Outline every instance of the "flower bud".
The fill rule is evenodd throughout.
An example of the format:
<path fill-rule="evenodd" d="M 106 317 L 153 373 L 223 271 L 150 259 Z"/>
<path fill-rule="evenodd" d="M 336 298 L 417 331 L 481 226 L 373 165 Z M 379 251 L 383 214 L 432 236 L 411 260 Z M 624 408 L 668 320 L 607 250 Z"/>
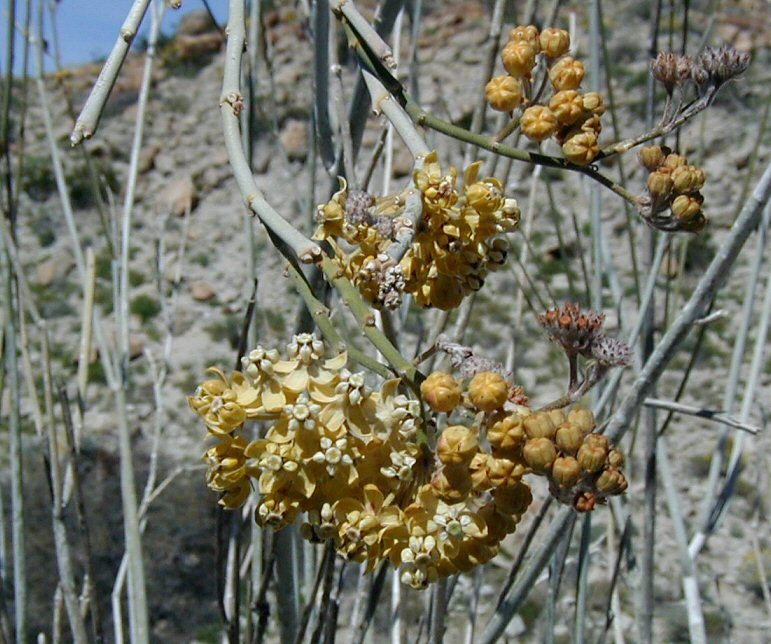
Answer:
<path fill-rule="evenodd" d="M 660 146 L 654 145 L 641 148 L 639 154 L 639 158 L 643 166 L 650 172 L 652 172 L 662 165 L 666 157 L 665 153 Z"/>
<path fill-rule="evenodd" d="M 246 411 L 234 402 L 225 402 L 216 413 L 219 421 L 218 424 L 222 430 L 234 429 L 242 424 L 246 419 Z"/>
<path fill-rule="evenodd" d="M 557 429 L 555 436 L 555 442 L 558 448 L 563 452 L 567 454 L 575 455 L 583 443 L 585 434 L 581 427 L 568 421 Z"/>
<path fill-rule="evenodd" d="M 553 422 L 548 412 L 535 412 L 524 419 L 523 423 L 525 431 L 529 439 L 540 438 L 546 438 L 550 440 L 554 438 L 557 427 Z"/>
<path fill-rule="evenodd" d="M 516 525 L 510 516 L 505 513 L 500 511 L 494 503 L 490 502 L 481 507 L 477 512 L 477 516 L 484 521 L 487 527 L 487 536 L 484 543 L 491 544 L 497 544 L 504 539 L 506 535 L 516 529 Z M 512 528 L 509 531 L 508 527 Z"/>
<path fill-rule="evenodd" d="M 592 412 L 588 409 L 574 408 L 568 414 L 568 422 L 575 426 L 579 427 L 585 435 L 591 432 L 596 426 L 595 420 Z"/>
<path fill-rule="evenodd" d="M 596 134 L 592 132 L 582 132 L 573 136 L 562 145 L 563 154 L 567 160 L 578 165 L 585 165 L 591 163 L 600 152 Z"/>
<path fill-rule="evenodd" d="M 670 194 L 674 185 L 670 169 L 666 167 L 662 168 L 653 172 L 648 176 L 647 183 L 647 187 L 652 197 L 658 200 L 666 200 Z"/>
<path fill-rule="evenodd" d="M 509 33 L 509 42 L 524 42 L 530 45 L 538 52 L 540 46 L 539 41 L 539 33 L 537 28 L 533 25 L 519 25 L 511 30 Z"/>
<path fill-rule="evenodd" d="M 434 371 L 422 382 L 420 387 L 422 396 L 428 405 L 433 411 L 449 413 L 460 403 L 462 393 L 460 384 L 449 374 L 439 371 Z"/>
<path fill-rule="evenodd" d="M 582 473 L 581 467 L 576 459 L 570 456 L 560 457 L 555 459 L 552 469 L 552 478 L 562 487 L 569 488 L 577 483 Z"/>
<path fill-rule="evenodd" d="M 525 41 L 510 41 L 504 48 L 501 55 L 503 66 L 510 75 L 516 78 L 520 78 L 528 76 L 535 65 L 536 49 L 533 45 Z"/>
<path fill-rule="evenodd" d="M 441 500 L 450 504 L 458 503 L 466 499 L 472 487 L 472 480 L 467 467 L 463 466 L 449 466 L 445 465 L 434 472 L 430 482 L 436 496 Z"/>
<path fill-rule="evenodd" d="M 504 203 L 502 188 L 496 179 L 482 181 L 478 181 L 465 188 L 465 193 L 467 204 L 479 214 L 491 215 L 502 207 Z"/>
<path fill-rule="evenodd" d="M 431 280 L 428 286 L 427 300 L 428 305 L 433 306 L 441 310 L 450 310 L 455 308 L 462 302 L 464 295 L 464 291 L 459 281 L 452 276 L 439 273 L 435 279 Z"/>
<path fill-rule="evenodd" d="M 581 62 L 571 57 L 567 56 L 555 62 L 549 70 L 549 74 L 552 84 L 556 91 L 571 90 L 577 90 L 582 82 L 584 75 L 584 67 Z"/>
<path fill-rule="evenodd" d="M 518 414 L 511 414 L 493 424 L 488 430 L 487 434 L 487 438 L 492 448 L 493 452 L 496 456 L 504 456 L 508 454 L 516 454 L 526 439 L 522 419 Z"/>
<path fill-rule="evenodd" d="M 569 33 L 564 30 L 556 28 L 546 28 L 541 32 L 539 40 L 541 51 L 549 58 L 553 59 L 563 55 L 570 49 L 570 40 Z"/>
<path fill-rule="evenodd" d="M 544 473 L 549 471 L 557 455 L 555 446 L 553 442 L 546 437 L 532 439 L 526 442 L 523 448 L 523 456 L 528 465 L 537 473 Z"/>
<path fill-rule="evenodd" d="M 687 222 L 695 218 L 699 213 L 701 209 L 701 201 L 694 196 L 684 195 L 679 195 L 672 201 L 671 208 L 672 212 L 678 220 Z"/>
<path fill-rule="evenodd" d="M 675 167 L 671 175 L 675 192 L 686 193 L 700 189 L 703 187 L 705 179 L 703 171 L 695 166 L 689 165 Z"/>
<path fill-rule="evenodd" d="M 558 123 L 556 116 L 547 106 L 535 105 L 528 108 L 524 111 L 520 120 L 520 125 L 522 133 L 530 139 L 536 141 L 542 141 L 550 137 L 556 130 Z"/>
<path fill-rule="evenodd" d="M 623 453 L 615 449 L 611 449 L 608 454 L 607 461 L 609 466 L 614 468 L 619 469 L 624 466 L 625 459 Z"/>
<path fill-rule="evenodd" d="M 628 484 L 623 474 L 619 471 L 610 467 L 601 473 L 595 484 L 598 491 L 608 495 L 614 495 L 619 494 L 626 490 Z"/>
<path fill-rule="evenodd" d="M 583 100 L 580 94 L 575 90 L 563 90 L 555 93 L 551 98 L 549 102 L 549 107 L 561 125 L 571 125 L 577 121 L 584 111 Z"/>
<path fill-rule="evenodd" d="M 445 428 L 438 439 L 436 446 L 436 453 L 439 459 L 446 465 L 468 465 L 474 456 L 478 451 L 478 441 L 476 433 L 472 430 L 462 425 L 456 425 Z"/>
<path fill-rule="evenodd" d="M 471 403 L 478 409 L 484 412 L 489 413 L 502 408 L 508 398 L 509 386 L 501 374 L 487 371 L 476 374 L 468 386 L 468 392 Z"/>
<path fill-rule="evenodd" d="M 500 75 L 492 78 L 485 86 L 485 97 L 490 106 L 495 110 L 505 112 L 510 112 L 523 102 L 523 88 L 520 80 L 509 75 Z"/>
<path fill-rule="evenodd" d="M 606 109 L 602 95 L 596 92 L 589 92 L 583 95 L 582 100 L 584 110 L 592 112 L 595 116 L 600 116 L 605 113 Z"/>
<path fill-rule="evenodd" d="M 494 487 L 504 487 L 511 486 L 518 482 L 526 472 L 525 468 L 522 464 L 503 458 L 493 458 L 488 460 L 487 465 L 488 474 L 491 482 Z"/>
<path fill-rule="evenodd" d="M 488 464 L 492 457 L 485 452 L 479 451 L 473 458 L 468 467 L 474 489 L 477 491 L 489 490 L 492 486 L 489 476 L 488 469 Z"/>
<path fill-rule="evenodd" d="M 503 513 L 511 515 L 520 515 L 525 512 L 532 502 L 532 493 L 529 486 L 522 481 L 514 485 L 493 490 L 493 498 L 496 508 Z"/>
<path fill-rule="evenodd" d="M 597 444 L 587 443 L 586 438 L 584 443 L 579 449 L 577 455 L 577 459 L 582 469 L 590 473 L 598 472 L 604 466 L 608 450 L 601 445 Z"/>
<path fill-rule="evenodd" d="M 673 153 L 669 153 L 666 157 L 663 164 L 673 169 L 680 166 L 687 166 L 687 161 L 686 157 Z"/>
<path fill-rule="evenodd" d="M 556 428 L 566 422 L 566 417 L 564 411 L 560 409 L 553 409 L 546 412 Z"/>

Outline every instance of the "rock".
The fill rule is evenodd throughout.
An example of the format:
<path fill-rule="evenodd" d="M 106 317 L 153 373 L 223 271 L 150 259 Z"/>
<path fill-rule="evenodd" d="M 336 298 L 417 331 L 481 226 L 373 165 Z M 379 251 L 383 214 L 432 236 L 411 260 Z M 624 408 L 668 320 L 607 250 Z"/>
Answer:
<path fill-rule="evenodd" d="M 160 206 L 168 211 L 171 215 L 178 216 L 182 216 L 194 209 L 198 201 L 197 191 L 192 179 L 189 175 L 184 175 L 172 180 L 162 189 L 158 195 L 158 202 Z"/>
<path fill-rule="evenodd" d="M 157 144 L 152 144 L 141 151 L 139 155 L 137 169 L 140 175 L 145 173 L 154 168 L 155 159 L 160 151 L 161 147 Z"/>
<path fill-rule="evenodd" d="M 393 156 L 392 169 L 393 175 L 395 178 L 399 178 L 412 174 L 414 163 L 414 158 L 406 148 L 407 147 L 400 147 Z"/>
<path fill-rule="evenodd" d="M 191 296 L 197 301 L 210 301 L 215 295 L 215 291 L 208 283 L 200 281 L 192 284 L 191 287 Z"/>
<path fill-rule="evenodd" d="M 216 30 L 209 13 L 204 9 L 192 11 L 181 18 L 176 31 L 177 35 L 182 35 L 193 36 L 207 33 Z"/>
<path fill-rule="evenodd" d="M 68 255 L 62 254 L 57 254 L 38 265 L 35 278 L 36 283 L 42 286 L 49 286 L 54 283 L 57 279 L 65 276 L 71 269 L 73 265 L 73 261 Z"/>
<path fill-rule="evenodd" d="M 288 119 L 285 124 L 280 134 L 280 140 L 285 150 L 290 161 L 302 161 L 307 157 L 308 141 L 307 123 L 296 119 Z"/>
<path fill-rule="evenodd" d="M 221 48 L 223 44 L 222 36 L 217 32 L 210 33 L 192 36 L 183 35 L 175 37 L 174 46 L 175 53 L 181 61 L 187 61 L 200 60 L 201 57 L 217 53 Z"/>
<path fill-rule="evenodd" d="M 142 356 L 145 348 L 145 344 L 143 336 L 136 334 L 130 334 L 129 339 L 129 356 L 132 360 Z"/>

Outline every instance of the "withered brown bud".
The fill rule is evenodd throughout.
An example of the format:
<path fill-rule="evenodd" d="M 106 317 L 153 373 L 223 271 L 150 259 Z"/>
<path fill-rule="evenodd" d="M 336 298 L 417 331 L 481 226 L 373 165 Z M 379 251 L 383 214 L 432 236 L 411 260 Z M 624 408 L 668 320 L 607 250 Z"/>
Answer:
<path fill-rule="evenodd" d="M 529 486 L 522 482 L 511 486 L 499 488 L 493 491 L 493 495 L 494 503 L 499 510 L 504 513 L 514 515 L 520 515 L 528 508 L 532 501 L 532 493 Z"/>
<path fill-rule="evenodd" d="M 597 499 L 595 494 L 591 492 L 584 492 L 576 497 L 574 504 L 575 509 L 579 512 L 588 512 L 593 511 L 597 503 Z"/>

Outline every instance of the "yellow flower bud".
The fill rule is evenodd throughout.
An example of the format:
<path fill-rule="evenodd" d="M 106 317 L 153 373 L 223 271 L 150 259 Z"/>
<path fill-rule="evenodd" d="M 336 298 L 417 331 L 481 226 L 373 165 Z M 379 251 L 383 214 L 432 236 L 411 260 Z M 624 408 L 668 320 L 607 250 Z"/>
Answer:
<path fill-rule="evenodd" d="M 623 453 L 615 449 L 611 449 L 608 454 L 607 460 L 609 465 L 614 468 L 619 469 L 624 466 L 625 459 Z"/>
<path fill-rule="evenodd" d="M 583 470 L 592 473 L 598 472 L 604 466 L 608 451 L 606 448 L 601 445 L 587 441 L 593 434 L 586 437 L 584 444 L 578 449 L 577 459 Z"/>
<path fill-rule="evenodd" d="M 558 457 L 554 462 L 552 469 L 552 477 L 561 487 L 569 488 L 577 483 L 582 473 L 581 467 L 576 459 L 570 456 Z"/>
<path fill-rule="evenodd" d="M 525 512 L 532 502 L 532 493 L 529 486 L 522 482 L 520 482 L 515 485 L 499 488 L 493 491 L 493 498 L 496 508 L 503 513 L 511 515 L 520 515 Z"/>
<path fill-rule="evenodd" d="M 687 222 L 693 219 L 700 213 L 701 207 L 701 202 L 696 196 L 682 195 L 678 195 L 673 201 L 671 205 L 672 212 L 679 221 Z"/>
<path fill-rule="evenodd" d="M 516 78 L 520 78 L 528 76 L 535 65 L 536 49 L 533 45 L 525 41 L 510 41 L 504 48 L 501 55 L 503 66 L 510 75 Z"/>
<path fill-rule="evenodd" d="M 627 488 L 628 484 L 623 474 L 619 471 L 613 468 L 609 468 L 602 472 L 602 474 L 597 478 L 596 485 L 597 490 L 605 494 L 613 495 L 622 493 Z"/>
<path fill-rule="evenodd" d="M 582 100 L 584 109 L 591 112 L 597 116 L 601 116 L 606 111 L 603 96 L 596 92 L 589 92 L 583 95 Z"/>
<path fill-rule="evenodd" d="M 468 392 L 471 403 L 478 409 L 486 413 L 489 413 L 502 408 L 508 398 L 509 390 L 509 385 L 501 375 L 493 372 L 480 372 L 473 377 L 468 387 Z"/>
<path fill-rule="evenodd" d="M 478 451 L 478 441 L 476 433 L 472 430 L 462 425 L 456 425 L 445 428 L 438 440 L 436 446 L 436 453 L 439 459 L 446 465 L 468 465 L 474 456 Z"/>
<path fill-rule="evenodd" d="M 685 165 L 674 168 L 671 175 L 675 192 L 685 193 L 701 189 L 703 187 L 705 179 L 703 171 L 695 166 L 689 165 Z"/>
<path fill-rule="evenodd" d="M 570 49 L 570 40 L 569 33 L 564 30 L 556 28 L 546 28 L 541 32 L 539 40 L 541 51 L 548 57 L 553 59 L 563 55 Z"/>
<path fill-rule="evenodd" d="M 488 463 L 492 457 L 485 452 L 479 451 L 473 458 L 468 467 L 470 475 L 472 479 L 473 486 L 476 491 L 484 491 L 493 487 L 489 477 L 488 468 Z"/>
<path fill-rule="evenodd" d="M 596 158 L 600 151 L 596 134 L 592 132 L 582 132 L 568 139 L 562 146 L 563 155 L 571 162 L 580 165 L 585 165 L 590 163 Z"/>
<path fill-rule="evenodd" d="M 553 409 L 545 412 L 551 420 L 553 424 L 557 427 L 561 425 L 566 421 L 566 417 L 564 412 L 560 409 Z"/>
<path fill-rule="evenodd" d="M 528 108 L 524 111 L 520 120 L 520 125 L 522 133 L 530 139 L 536 141 L 542 141 L 550 137 L 556 130 L 558 123 L 556 116 L 548 107 L 540 105 L 535 105 Z"/>
<path fill-rule="evenodd" d="M 546 437 L 530 439 L 523 447 L 523 455 L 528 465 L 537 473 L 544 473 L 549 471 L 557 455 L 555 446 L 553 442 Z"/>
<path fill-rule="evenodd" d="M 517 453 L 524 442 L 525 438 L 525 433 L 521 417 L 517 414 L 512 414 L 493 424 L 488 431 L 487 437 L 494 454 L 501 456 Z"/>
<path fill-rule="evenodd" d="M 549 74 L 552 84 L 556 91 L 571 90 L 577 90 L 582 82 L 584 75 L 584 65 L 579 61 L 569 56 L 556 61 L 549 70 Z"/>
<path fill-rule="evenodd" d="M 523 422 L 525 431 L 529 439 L 542 438 L 553 439 L 557 428 L 553 422 L 548 412 L 535 412 L 525 418 Z"/>
<path fill-rule="evenodd" d="M 451 504 L 458 503 L 466 499 L 472 487 L 472 479 L 466 466 L 449 466 L 445 465 L 434 472 L 430 483 L 437 497 L 441 500 Z"/>
<path fill-rule="evenodd" d="M 669 153 L 666 157 L 663 163 L 667 166 L 673 169 L 680 166 L 687 166 L 687 161 L 686 157 L 673 153 Z"/>
<path fill-rule="evenodd" d="M 563 125 L 571 125 L 577 121 L 584 111 L 583 99 L 579 93 L 575 90 L 563 90 L 555 93 L 549 101 L 549 107 L 556 117 L 559 123 Z"/>
<path fill-rule="evenodd" d="M 462 392 L 460 384 L 449 374 L 439 371 L 434 371 L 422 382 L 420 387 L 422 396 L 428 405 L 433 411 L 449 413 L 460 403 Z"/>
<path fill-rule="evenodd" d="M 502 207 L 504 200 L 502 190 L 499 183 L 495 179 L 484 181 L 478 181 L 465 188 L 465 193 L 467 204 L 479 214 L 491 215 Z"/>
<path fill-rule="evenodd" d="M 587 434 L 593 430 L 596 425 L 593 414 L 589 409 L 574 408 L 568 414 L 568 422 L 575 426 L 579 427 L 584 434 Z"/>
<path fill-rule="evenodd" d="M 663 200 L 668 198 L 674 186 L 671 169 L 665 166 L 653 172 L 648 176 L 647 185 L 649 191 L 652 197 Z"/>
<path fill-rule="evenodd" d="M 569 421 L 558 428 L 555 435 L 555 442 L 557 446 L 562 452 L 573 455 L 576 453 L 583 443 L 585 433 L 580 426 Z"/>
<path fill-rule="evenodd" d="M 457 307 L 463 299 L 464 293 L 461 283 L 451 275 L 440 274 L 428 284 L 428 304 L 442 310 L 450 310 Z"/>
<path fill-rule="evenodd" d="M 500 75 L 492 78 L 485 86 L 485 97 L 487 101 L 494 110 L 505 112 L 510 112 L 520 105 L 523 99 L 523 88 L 520 80 L 509 75 Z"/>
<path fill-rule="evenodd" d="M 487 465 L 488 474 L 490 481 L 494 487 L 504 487 L 511 486 L 519 482 L 522 477 L 526 472 L 525 468 L 522 464 L 503 458 L 493 458 L 488 460 Z"/>
<path fill-rule="evenodd" d="M 642 147 L 639 153 L 639 158 L 643 166 L 650 172 L 652 172 L 662 165 L 666 157 L 665 153 L 661 147 L 657 145 Z"/>
<path fill-rule="evenodd" d="M 525 42 L 532 46 L 536 50 L 536 54 L 539 49 L 539 33 L 537 28 L 533 25 L 521 25 L 512 29 L 509 33 L 509 41 L 520 42 Z"/>

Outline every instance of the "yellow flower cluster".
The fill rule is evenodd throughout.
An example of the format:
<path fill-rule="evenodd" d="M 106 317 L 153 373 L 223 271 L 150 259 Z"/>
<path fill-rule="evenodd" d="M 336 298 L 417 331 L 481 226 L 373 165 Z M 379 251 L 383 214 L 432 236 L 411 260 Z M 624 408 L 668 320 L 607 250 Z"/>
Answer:
<path fill-rule="evenodd" d="M 583 165 L 591 163 L 599 154 L 598 138 L 602 129 L 600 119 L 605 110 L 603 98 L 597 92 L 580 93 L 580 86 L 585 73 L 583 63 L 567 54 L 570 48 L 570 38 L 567 30 L 548 28 L 540 31 L 533 25 L 515 27 L 510 33 L 508 42 L 502 50 L 501 59 L 508 74 L 494 77 L 487 84 L 485 90 L 486 100 L 493 109 L 510 113 L 519 108 L 524 108 L 518 120 L 522 133 L 530 139 L 539 142 L 552 137 L 561 145 L 564 157 L 573 163 Z M 548 100 L 542 97 L 543 84 L 536 82 L 533 77 L 540 58 L 548 76 L 552 91 Z"/>
<path fill-rule="evenodd" d="M 644 206 L 654 226 L 667 230 L 682 230 L 692 232 L 697 232 L 703 229 L 707 221 L 702 211 L 703 197 L 700 191 L 705 182 L 705 175 L 701 168 L 689 164 L 686 157 L 672 152 L 670 148 L 655 145 L 642 148 L 639 155 L 642 164 L 649 172 L 646 184 L 647 190 Z M 660 216 L 668 208 L 671 215 Z"/>
<path fill-rule="evenodd" d="M 244 504 L 255 481 L 260 495 L 254 517 L 259 524 L 280 528 L 305 515 L 300 534 L 311 540 L 332 540 L 343 557 L 365 563 L 368 571 L 381 561 L 391 561 L 403 582 L 419 589 L 442 577 L 470 570 L 494 557 L 504 536 L 513 532 L 533 497 L 522 477 L 530 472 L 548 476 L 554 496 L 580 510 L 590 510 L 607 495 L 621 492 L 627 484 L 620 473 L 621 457 L 600 435 L 590 433 L 595 423 L 588 412 L 571 411 L 566 418 L 561 412 L 533 413 L 521 404 L 521 390 L 493 371 L 475 374 L 465 390 L 450 374 L 435 372 L 422 383 L 421 392 L 429 408 L 436 413 L 457 413 L 472 421 L 446 426 L 431 447 L 426 442 L 425 428 L 440 419 L 426 423 L 419 402 L 399 392 L 399 380 L 387 380 L 377 392 L 366 386 L 363 374 L 347 371 L 345 352 L 326 359 L 323 343 L 312 334 L 299 334 L 287 347 L 287 358 L 259 347 L 242 359 L 242 371 L 227 375 L 215 369 L 216 378 L 202 383 L 188 402 L 202 418 L 215 444 L 205 453 L 208 486 L 222 495 L 219 503 L 231 509 Z M 270 421 L 264 437 L 250 440 L 245 435 L 245 423 L 250 420 Z M 578 464 L 578 474 L 568 472 L 573 461 Z"/>
<path fill-rule="evenodd" d="M 387 254 L 402 227 L 410 224 L 397 215 L 404 204 L 398 194 L 376 200 L 365 193 L 349 191 L 346 185 L 316 212 L 319 225 L 314 237 L 331 242 L 342 271 L 358 288 L 366 300 L 378 307 L 394 308 L 400 304 L 402 291 L 411 294 L 419 305 L 447 310 L 457 307 L 466 295 L 481 288 L 489 271 L 496 270 L 506 259 L 508 242 L 500 235 L 515 229 L 521 215 L 515 200 L 505 198 L 501 184 L 495 177 L 479 179 L 480 162 L 471 165 L 464 171 L 462 192 L 457 187 L 457 171 L 452 167 L 446 174 L 441 168 L 436 153 L 432 152 L 426 158 L 423 167 L 414 174 L 414 185 L 420 192 L 421 212 L 416 224 L 412 242 L 398 262 Z M 340 239 L 355 247 L 349 253 L 341 246 Z"/>

